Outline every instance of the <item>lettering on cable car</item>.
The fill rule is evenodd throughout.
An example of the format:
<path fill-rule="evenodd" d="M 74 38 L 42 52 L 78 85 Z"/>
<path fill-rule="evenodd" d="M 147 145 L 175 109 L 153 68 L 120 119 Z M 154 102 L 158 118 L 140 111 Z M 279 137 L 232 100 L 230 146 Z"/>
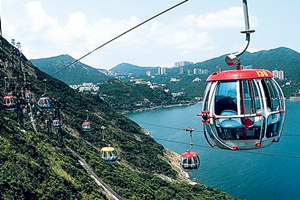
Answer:
<path fill-rule="evenodd" d="M 269 76 L 267 72 L 259 70 L 260 71 L 256 71 L 257 75 L 260 77 L 268 77 Z"/>

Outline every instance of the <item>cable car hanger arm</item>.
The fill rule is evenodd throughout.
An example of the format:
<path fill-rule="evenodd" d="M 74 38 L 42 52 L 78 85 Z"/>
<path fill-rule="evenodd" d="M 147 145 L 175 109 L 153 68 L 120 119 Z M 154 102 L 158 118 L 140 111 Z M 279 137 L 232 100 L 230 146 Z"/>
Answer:
<path fill-rule="evenodd" d="M 250 43 L 250 34 L 256 31 L 250 29 L 249 21 L 248 8 L 247 4 L 247 0 L 242 0 L 243 2 L 243 11 L 244 15 L 245 29 L 244 31 L 241 31 L 241 33 L 245 33 L 246 34 L 245 43 L 243 49 L 239 51 L 229 55 L 225 58 L 226 63 L 230 66 L 239 64 L 240 61 L 239 60 L 237 57 L 241 56 L 247 49 Z"/>

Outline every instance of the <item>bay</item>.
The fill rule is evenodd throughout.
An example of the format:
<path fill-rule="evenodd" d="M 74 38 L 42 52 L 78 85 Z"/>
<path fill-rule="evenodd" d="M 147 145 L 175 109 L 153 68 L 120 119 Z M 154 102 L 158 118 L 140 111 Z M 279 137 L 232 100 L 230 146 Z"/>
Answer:
<path fill-rule="evenodd" d="M 180 154 L 184 152 L 190 145 L 183 143 L 189 143 L 189 133 L 183 129 L 190 127 L 194 128 L 193 141 L 195 144 L 192 150 L 198 153 L 200 157 L 201 163 L 200 169 L 194 172 L 189 173 L 191 178 L 204 185 L 217 188 L 234 196 L 244 199 L 255 200 L 259 199 L 264 200 L 275 199 L 273 200 L 286 199 L 300 199 L 300 158 L 275 156 L 260 154 L 255 154 L 255 152 L 300 156 L 300 102 L 294 102 L 286 101 L 286 119 L 282 137 L 279 143 L 275 143 L 268 147 L 257 150 L 245 151 L 234 151 L 208 147 L 203 135 L 201 117 L 195 116 L 201 112 L 201 104 L 182 107 L 167 108 L 128 114 L 126 116 L 137 123 L 142 127 L 149 131 L 152 137 L 166 148 L 170 149 Z"/>

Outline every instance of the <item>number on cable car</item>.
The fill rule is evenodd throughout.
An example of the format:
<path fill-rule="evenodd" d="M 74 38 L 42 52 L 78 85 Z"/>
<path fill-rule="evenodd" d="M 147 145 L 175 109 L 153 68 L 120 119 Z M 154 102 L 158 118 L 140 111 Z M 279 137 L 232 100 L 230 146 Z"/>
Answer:
<path fill-rule="evenodd" d="M 109 147 L 103 147 L 100 152 L 101 156 L 101 157 L 107 165 L 108 164 L 112 164 L 116 162 L 117 160 L 117 152 L 113 147 L 107 146 Z"/>
<path fill-rule="evenodd" d="M 208 143 L 213 146 L 235 150 L 240 149 L 254 149 L 271 145 L 274 142 L 278 142 L 280 138 L 285 116 L 285 103 L 283 94 L 281 89 L 277 82 L 273 79 L 273 74 L 267 70 L 259 69 L 236 69 L 238 70 L 220 71 L 212 74 L 207 78 L 208 84 L 204 96 L 201 115 L 204 126 L 204 133 Z"/>
<path fill-rule="evenodd" d="M 181 161 L 180 163 L 183 170 L 188 172 L 189 171 L 193 171 L 198 169 L 200 165 L 200 160 L 198 154 L 196 152 L 192 152 L 188 151 L 186 152 L 181 154 Z"/>
<path fill-rule="evenodd" d="M 38 102 L 38 104 L 41 109 L 45 109 L 46 110 L 51 108 L 51 102 L 49 97 L 41 97 Z"/>
<path fill-rule="evenodd" d="M 11 94 L 6 96 L 3 98 L 3 104 L 6 110 L 8 110 L 12 112 L 16 109 L 16 98 Z"/>
<path fill-rule="evenodd" d="M 88 121 L 84 121 L 82 125 L 83 131 L 90 131 L 91 129 L 91 123 Z"/>

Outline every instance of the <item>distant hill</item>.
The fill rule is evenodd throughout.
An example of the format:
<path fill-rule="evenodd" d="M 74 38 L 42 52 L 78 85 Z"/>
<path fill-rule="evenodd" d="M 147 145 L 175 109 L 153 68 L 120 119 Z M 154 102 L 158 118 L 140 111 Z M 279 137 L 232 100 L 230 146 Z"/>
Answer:
<path fill-rule="evenodd" d="M 107 80 L 111 79 L 112 78 L 108 76 L 99 71 L 99 70 L 87 65 L 80 62 L 77 62 L 71 66 L 61 72 L 57 74 L 54 74 L 58 71 L 73 62 L 75 59 L 68 55 L 60 55 L 55 57 L 36 59 L 32 59 L 31 62 L 38 68 L 44 72 L 70 85 L 73 84 L 80 84 L 85 82 L 96 83 L 101 83 L 106 81 Z"/>
<path fill-rule="evenodd" d="M 287 79 L 294 81 L 300 81 L 300 76 L 299 78 L 300 70 L 300 53 L 289 48 L 283 47 L 278 48 L 269 50 L 264 50 L 252 53 L 246 52 L 240 57 L 244 66 L 250 65 L 254 68 L 262 68 L 270 70 L 283 70 Z M 221 64 L 223 70 L 234 69 L 227 66 L 224 60 L 227 54 L 201 62 L 186 66 L 184 66 L 184 71 L 187 75 L 187 71 L 196 68 L 207 69 L 211 73 L 218 70 L 216 67 Z M 122 63 L 111 69 L 110 71 L 127 74 L 131 73 L 135 75 L 145 75 L 145 71 L 150 71 L 156 74 L 157 72 L 157 67 L 142 67 L 126 63 Z M 173 67 L 167 69 L 168 75 L 178 75 L 178 67 Z"/>
<path fill-rule="evenodd" d="M 122 63 L 118 65 L 111 69 L 109 70 L 112 72 L 114 72 L 120 74 L 126 74 L 131 73 L 135 75 L 145 75 L 146 73 L 146 71 L 151 71 L 151 74 L 156 74 L 158 71 L 158 67 L 143 67 L 134 65 L 127 63 Z"/>
<path fill-rule="evenodd" d="M 277 69 L 278 70 L 283 70 L 286 78 L 293 81 L 300 81 L 300 76 L 299 78 L 300 70 L 300 53 L 291 49 L 284 47 L 280 47 L 278 48 L 269 50 L 265 50 L 252 53 L 246 52 L 240 57 L 243 65 L 245 66 L 250 65 L 254 68 L 273 70 Z M 221 64 L 222 69 L 233 69 L 225 64 L 225 59 L 226 55 L 222 55 L 222 56 L 215 58 L 202 62 L 197 63 L 186 67 L 185 70 L 189 70 L 195 68 L 202 68 L 207 69 L 211 72 L 219 70 L 215 67 Z"/>
<path fill-rule="evenodd" d="M 184 92 L 186 97 L 191 98 L 198 96 L 202 96 L 206 83 L 205 81 L 208 76 L 212 73 L 219 70 L 217 66 L 221 65 L 223 70 L 235 69 L 226 65 L 225 59 L 228 54 L 186 66 L 184 66 L 184 73 L 179 75 L 179 67 L 168 68 L 167 72 L 164 76 L 148 77 L 145 74 L 146 71 L 152 71 L 154 75 L 157 74 L 157 67 L 141 67 L 134 65 L 123 63 L 110 70 L 112 71 L 126 74 L 131 73 L 135 77 L 144 79 L 155 83 L 166 84 L 167 87 L 171 89 L 171 92 Z M 300 89 L 299 83 L 300 81 L 300 53 L 289 48 L 283 47 L 278 48 L 269 50 L 265 50 L 252 53 L 246 52 L 240 57 L 243 65 L 245 66 L 252 65 L 252 68 L 265 69 L 272 71 L 273 70 L 283 70 L 285 79 L 285 80 L 279 82 L 287 98 Z M 193 72 L 194 68 L 199 69 L 206 69 L 209 74 L 193 74 L 188 76 L 188 71 Z M 181 80 L 178 82 L 170 82 L 171 77 L 179 79 Z M 201 82 L 191 82 L 196 78 L 200 78 Z M 286 82 L 290 82 L 290 84 L 286 86 Z"/>

